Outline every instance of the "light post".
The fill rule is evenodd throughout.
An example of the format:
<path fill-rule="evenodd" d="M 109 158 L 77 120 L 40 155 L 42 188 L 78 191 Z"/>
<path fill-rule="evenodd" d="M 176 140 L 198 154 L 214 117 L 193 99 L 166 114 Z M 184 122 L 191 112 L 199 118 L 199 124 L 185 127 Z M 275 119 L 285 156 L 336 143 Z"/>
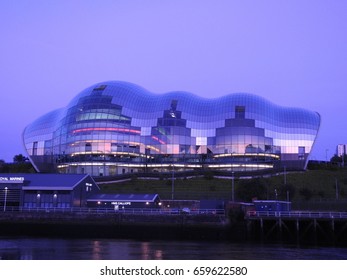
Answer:
<path fill-rule="evenodd" d="M 284 187 L 286 191 L 287 207 L 287 211 L 289 211 L 289 190 L 287 188 L 287 183 L 286 170 L 286 166 L 284 166 Z"/>
<path fill-rule="evenodd" d="M 40 204 L 40 193 L 38 193 L 37 196 L 37 210 L 39 208 Z"/>
<path fill-rule="evenodd" d="M 54 193 L 53 198 L 53 208 L 56 208 L 57 206 L 57 195 L 58 194 Z"/>
<path fill-rule="evenodd" d="M 278 195 L 276 187 L 274 191 L 275 191 L 275 216 L 277 216 L 277 211 L 279 211 L 278 207 L 279 207 L 278 199 Z"/>
<path fill-rule="evenodd" d="M 172 200 L 174 200 L 174 164 L 172 164 L 172 191 L 171 189 L 172 193 Z"/>
<path fill-rule="evenodd" d="M 232 172 L 232 201 L 233 203 L 235 199 L 234 194 L 234 172 Z"/>
<path fill-rule="evenodd" d="M 4 206 L 3 210 L 5 213 L 6 210 L 7 196 L 8 187 L 5 187 L 4 189 L 5 193 L 4 200 Z"/>
<path fill-rule="evenodd" d="M 287 192 L 287 211 L 289 211 L 289 199 L 290 201 L 289 195 L 289 191 L 287 190 L 286 194 Z"/>

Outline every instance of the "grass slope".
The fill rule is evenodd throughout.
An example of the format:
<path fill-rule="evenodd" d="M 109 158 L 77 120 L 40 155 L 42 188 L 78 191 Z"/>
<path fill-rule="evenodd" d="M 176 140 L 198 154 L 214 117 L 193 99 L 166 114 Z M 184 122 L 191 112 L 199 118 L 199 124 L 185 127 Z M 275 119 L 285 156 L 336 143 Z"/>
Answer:
<path fill-rule="evenodd" d="M 339 169 L 337 170 L 312 170 L 304 172 L 292 173 L 286 174 L 287 187 L 284 186 L 285 176 L 282 174 L 275 176 L 261 178 L 257 180 L 235 179 L 235 194 L 242 194 L 245 188 L 249 188 L 249 183 L 255 185 L 261 184 L 264 190 L 261 198 L 268 199 L 275 199 L 275 188 L 278 194 L 278 199 L 286 199 L 288 188 L 291 201 L 312 200 L 332 200 L 336 199 L 336 184 L 337 182 L 338 199 L 347 199 L 347 169 Z M 200 178 L 184 179 L 178 179 L 174 180 L 174 195 L 175 199 L 230 199 L 231 195 L 232 179 L 205 178 L 200 176 Z M 158 193 L 162 199 L 170 199 L 172 194 L 172 180 L 143 180 L 135 178 L 127 182 L 103 184 L 100 186 L 103 192 L 122 193 Z"/>

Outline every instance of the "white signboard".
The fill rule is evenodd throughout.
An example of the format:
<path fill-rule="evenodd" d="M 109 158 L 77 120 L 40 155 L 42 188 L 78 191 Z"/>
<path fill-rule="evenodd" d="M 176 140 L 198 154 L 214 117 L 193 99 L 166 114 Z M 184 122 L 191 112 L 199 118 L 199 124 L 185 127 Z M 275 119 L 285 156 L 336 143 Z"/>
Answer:
<path fill-rule="evenodd" d="M 0 177 L 0 183 L 23 183 L 24 181 L 24 177 L 16 177 L 12 176 L 10 177 Z"/>
<path fill-rule="evenodd" d="M 131 205 L 131 202 L 111 202 L 112 205 Z"/>

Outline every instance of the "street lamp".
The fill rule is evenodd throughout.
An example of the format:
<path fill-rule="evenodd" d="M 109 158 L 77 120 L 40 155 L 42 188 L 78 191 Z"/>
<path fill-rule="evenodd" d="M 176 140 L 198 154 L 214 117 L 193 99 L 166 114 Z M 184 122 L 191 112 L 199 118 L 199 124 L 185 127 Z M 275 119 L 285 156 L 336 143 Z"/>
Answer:
<path fill-rule="evenodd" d="M 37 196 L 37 208 L 39 208 L 40 204 L 40 193 L 38 193 Z"/>
<path fill-rule="evenodd" d="M 172 164 L 172 191 L 171 189 L 172 193 L 172 200 L 174 200 L 174 164 Z"/>
<path fill-rule="evenodd" d="M 5 213 L 6 210 L 7 196 L 8 187 L 5 187 L 4 189 L 5 193 L 4 200 L 4 206 L 3 210 Z"/>
<path fill-rule="evenodd" d="M 235 199 L 234 194 L 234 172 L 232 172 L 232 201 L 233 203 Z"/>
<path fill-rule="evenodd" d="M 53 207 L 57 207 L 57 195 L 58 194 L 54 193 L 53 198 Z"/>

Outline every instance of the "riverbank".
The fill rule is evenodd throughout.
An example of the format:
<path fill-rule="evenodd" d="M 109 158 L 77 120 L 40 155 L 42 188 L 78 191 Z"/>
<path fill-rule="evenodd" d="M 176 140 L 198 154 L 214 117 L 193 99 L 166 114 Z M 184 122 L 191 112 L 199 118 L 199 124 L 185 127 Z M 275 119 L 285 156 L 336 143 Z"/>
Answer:
<path fill-rule="evenodd" d="M 159 215 L 150 215 L 114 213 L 62 213 L 40 212 L 12 212 L 10 213 L 0 214 L 0 225 L 2 230 L 2 234 L 28 236 L 39 236 L 81 238 L 122 238 L 145 239 L 162 239 L 185 240 L 228 240 L 232 238 L 238 241 L 244 237 L 243 233 L 236 235 L 236 231 L 230 230 L 237 225 L 231 226 L 225 217 L 211 214 L 201 215 L 169 215 L 165 214 Z"/>
<path fill-rule="evenodd" d="M 275 217 L 271 219 L 245 219 L 213 214 L 201 214 L 197 215 L 183 214 L 159 214 L 155 215 L 111 212 L 106 213 L 60 212 L 45 212 L 6 212 L 0 213 L 0 221 L 1 235 L 58 238 L 109 238 L 143 240 L 157 240 L 216 241 L 261 244 L 282 244 L 336 246 L 347 247 L 347 221 L 343 219 L 324 219 L 310 218 L 298 220 Z"/>

